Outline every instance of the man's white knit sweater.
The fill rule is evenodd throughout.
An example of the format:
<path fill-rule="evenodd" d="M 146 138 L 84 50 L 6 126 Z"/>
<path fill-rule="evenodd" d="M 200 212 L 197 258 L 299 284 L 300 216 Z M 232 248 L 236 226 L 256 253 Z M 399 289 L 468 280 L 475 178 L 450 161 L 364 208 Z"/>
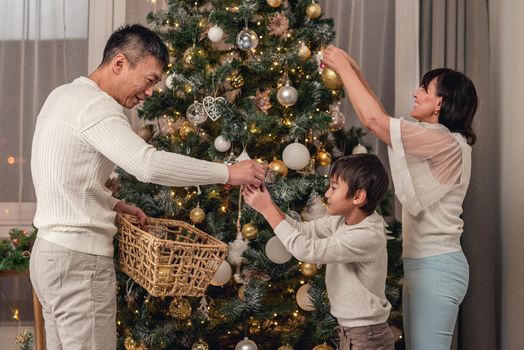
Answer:
<path fill-rule="evenodd" d="M 39 229 L 38 237 L 70 249 L 91 254 L 113 256 L 113 236 L 116 232 L 114 221 L 116 213 L 113 209 L 118 201 L 104 185 L 116 164 L 139 180 L 167 186 L 184 186 L 228 182 L 227 165 L 204 161 L 176 154 L 156 150 L 134 133 L 120 105 L 88 78 L 80 77 L 71 83 L 56 88 L 48 97 L 38 117 L 32 147 L 31 170 L 37 198 L 37 209 L 33 224 Z"/>
<path fill-rule="evenodd" d="M 384 219 L 376 212 L 367 217 L 359 223 L 354 225 L 346 225 L 342 216 L 329 216 L 309 222 L 298 222 L 289 217 L 279 223 L 274 231 L 289 252 L 299 260 L 304 262 L 326 264 L 326 272 L 325 279 L 328 296 L 331 306 L 331 314 L 337 318 L 339 325 L 346 327 L 356 327 L 383 323 L 388 319 L 391 306 L 385 296 L 385 283 L 387 272 L 387 257 L 385 227 Z"/>

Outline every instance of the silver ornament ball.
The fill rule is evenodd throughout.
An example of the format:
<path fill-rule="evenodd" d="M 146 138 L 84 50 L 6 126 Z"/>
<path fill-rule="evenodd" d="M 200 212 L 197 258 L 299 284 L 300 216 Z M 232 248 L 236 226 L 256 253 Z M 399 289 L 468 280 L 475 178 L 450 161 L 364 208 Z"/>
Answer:
<path fill-rule="evenodd" d="M 235 348 L 235 350 L 258 350 L 257 344 L 253 342 L 253 341 L 246 337 L 238 343 L 237 344 Z"/>
<path fill-rule="evenodd" d="M 286 86 L 283 86 L 278 90 L 277 95 L 277 99 L 281 105 L 285 106 L 287 107 L 292 106 L 297 102 L 298 98 L 298 91 L 293 87 L 288 84 L 284 85 Z"/>
<path fill-rule="evenodd" d="M 248 51 L 257 47 L 259 39 L 258 38 L 257 34 L 252 30 L 246 28 L 237 34 L 236 43 L 238 47 L 238 48 L 244 51 Z"/>

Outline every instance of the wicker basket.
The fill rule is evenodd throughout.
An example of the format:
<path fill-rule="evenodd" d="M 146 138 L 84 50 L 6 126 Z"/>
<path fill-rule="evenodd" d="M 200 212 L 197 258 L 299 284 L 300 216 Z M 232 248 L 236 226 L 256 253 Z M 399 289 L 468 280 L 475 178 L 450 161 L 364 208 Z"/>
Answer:
<path fill-rule="evenodd" d="M 119 249 L 119 261 L 121 270 L 154 296 L 202 296 L 220 265 L 226 256 L 228 248 L 226 244 L 185 222 L 172 220 L 148 218 L 147 232 L 138 227 L 138 219 L 133 216 L 119 214 L 117 218 Z"/>

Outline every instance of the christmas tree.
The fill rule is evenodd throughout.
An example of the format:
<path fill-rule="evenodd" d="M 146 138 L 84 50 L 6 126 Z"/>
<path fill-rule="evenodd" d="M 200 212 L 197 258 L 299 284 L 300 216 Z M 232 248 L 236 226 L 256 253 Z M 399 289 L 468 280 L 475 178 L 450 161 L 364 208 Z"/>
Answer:
<path fill-rule="evenodd" d="M 158 87 L 138 112 L 144 123 L 137 134 L 159 149 L 217 162 L 229 163 L 249 158 L 268 163 L 269 169 L 265 182 L 275 201 L 284 212 L 299 220 L 311 220 L 327 214 L 321 197 L 327 188 L 329 166 L 337 157 L 367 151 L 362 140 L 364 133 L 360 128 L 345 128 L 345 118 L 337 107 L 344 94 L 341 80 L 333 71 L 321 66 L 318 53 L 334 39 L 333 20 L 323 18 L 321 6 L 310 0 L 251 0 L 203 1 L 171 0 L 168 11 L 148 14 L 148 18 L 168 46 L 170 58 L 164 86 Z M 337 321 L 330 313 L 324 282 L 324 267 L 297 261 L 285 250 L 263 218 L 242 203 L 240 189 L 225 185 L 177 188 L 142 183 L 120 169 L 111 186 L 115 195 L 142 208 L 148 216 L 187 221 L 229 245 L 229 252 L 203 297 L 153 297 L 122 273 L 118 274 L 118 315 L 119 349 L 235 349 L 312 349 L 328 349 L 335 346 Z M 395 221 L 390 225 L 388 297 L 393 306 L 390 322 L 400 328 L 399 304 L 401 268 L 400 261 L 400 225 Z M 392 195 L 381 204 L 380 210 L 384 216 L 391 215 Z"/>

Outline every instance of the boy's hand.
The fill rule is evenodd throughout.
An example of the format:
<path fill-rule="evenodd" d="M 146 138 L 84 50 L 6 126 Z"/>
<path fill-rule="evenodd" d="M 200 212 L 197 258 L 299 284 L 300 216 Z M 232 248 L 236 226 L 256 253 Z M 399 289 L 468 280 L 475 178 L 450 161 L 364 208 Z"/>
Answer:
<path fill-rule="evenodd" d="M 122 201 L 120 201 L 115 205 L 114 210 L 117 212 L 121 214 L 127 214 L 137 216 L 139 221 L 140 226 L 145 226 L 147 219 L 147 217 L 145 213 L 139 208 L 135 206 L 128 204 L 127 204 Z"/>
<path fill-rule="evenodd" d="M 264 211 L 268 209 L 273 203 L 268 190 L 264 185 L 258 187 L 247 185 L 243 187 L 242 193 L 244 197 L 246 203 L 259 213 L 264 214 Z"/>

